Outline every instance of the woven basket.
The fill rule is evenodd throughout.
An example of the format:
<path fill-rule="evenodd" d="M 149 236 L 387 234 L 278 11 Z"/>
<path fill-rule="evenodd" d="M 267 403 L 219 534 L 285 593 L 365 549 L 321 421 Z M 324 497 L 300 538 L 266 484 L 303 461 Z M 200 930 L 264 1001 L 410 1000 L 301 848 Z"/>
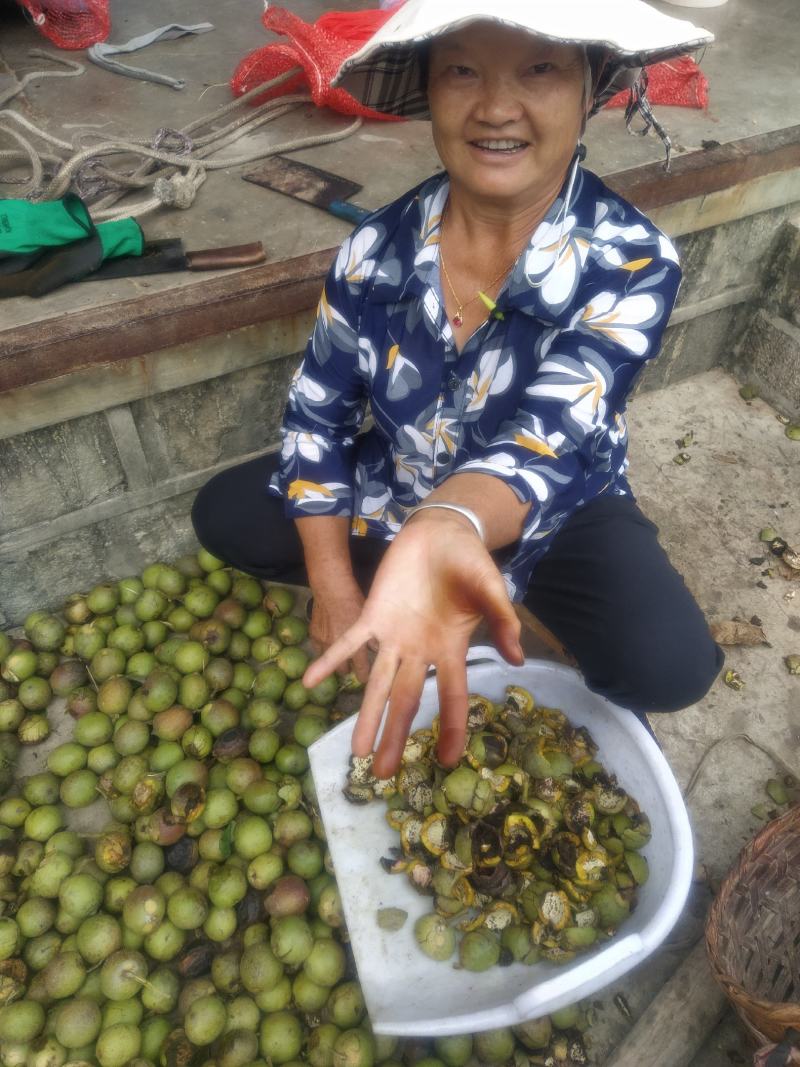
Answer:
<path fill-rule="evenodd" d="M 800 1028 L 800 804 L 796 804 L 783 815 L 768 824 L 742 851 L 736 864 L 727 875 L 711 907 L 706 926 L 706 940 L 712 971 L 733 1005 L 749 1034 L 759 1045 L 781 1040 L 789 1028 Z"/>

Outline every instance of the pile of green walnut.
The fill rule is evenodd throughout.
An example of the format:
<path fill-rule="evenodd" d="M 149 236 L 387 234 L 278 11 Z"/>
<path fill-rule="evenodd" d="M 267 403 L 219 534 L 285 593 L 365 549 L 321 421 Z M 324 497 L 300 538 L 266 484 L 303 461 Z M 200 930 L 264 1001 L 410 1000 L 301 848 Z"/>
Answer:
<path fill-rule="evenodd" d="M 353 678 L 331 676 L 310 692 L 304 688 L 306 621 L 294 614 L 291 590 L 267 588 L 202 551 L 170 565 L 155 563 L 141 574 L 70 597 L 59 614 L 36 611 L 25 620 L 24 638 L 0 633 L 0 1018 L 0 1064 L 6 1067 L 60 1067 L 64 1064 L 110 1067 L 374 1067 L 465 1067 L 467 1063 L 566 1064 L 587 1062 L 580 1033 L 587 1019 L 577 1007 L 520 1028 L 423 1044 L 373 1036 L 358 985 L 305 749 L 345 712 L 334 706 L 340 693 L 357 688 Z M 21 779 L 17 765 L 21 745 L 38 756 L 36 773 Z M 90 819 L 99 832 L 80 834 L 70 827 Z"/>
<path fill-rule="evenodd" d="M 380 862 L 389 873 L 404 873 L 417 891 L 433 896 L 434 910 L 418 919 L 414 932 L 421 949 L 434 960 L 451 960 L 457 948 L 459 966 L 478 973 L 498 964 L 550 962 L 562 963 L 611 936 L 636 905 L 637 888 L 648 879 L 648 863 L 639 851 L 651 838 L 648 818 L 595 758 L 598 750 L 586 728 L 572 726 L 560 710 L 538 706 L 527 690 L 509 685 L 502 705 L 477 695 L 470 696 L 466 750 L 456 769 L 444 770 L 435 760 L 438 721 L 408 738 L 400 769 L 393 779 L 377 781 L 371 773 L 371 759 L 352 759 L 345 794 L 353 803 L 364 803 L 379 795 L 387 802 L 387 823 L 400 834 L 400 846 Z"/>

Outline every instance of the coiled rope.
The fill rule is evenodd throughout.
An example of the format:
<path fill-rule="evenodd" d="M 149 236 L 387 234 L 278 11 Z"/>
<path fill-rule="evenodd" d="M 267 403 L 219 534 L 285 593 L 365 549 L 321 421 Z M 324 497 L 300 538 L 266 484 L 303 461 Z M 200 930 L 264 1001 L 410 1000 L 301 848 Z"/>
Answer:
<path fill-rule="evenodd" d="M 338 131 L 318 133 L 221 157 L 217 153 L 278 118 L 312 101 L 308 93 L 286 95 L 247 110 L 218 128 L 208 129 L 255 98 L 293 77 L 301 68 L 293 68 L 178 130 L 161 128 L 152 139 L 106 137 L 89 130 L 80 133 L 71 144 L 40 128 L 16 110 L 0 109 L 0 132 L 17 142 L 18 148 L 0 151 L 0 167 L 6 162 L 16 166 L 29 159 L 32 173 L 28 179 L 0 176 L 0 182 L 23 184 L 28 199 L 60 199 L 73 185 L 87 200 L 94 201 L 89 211 L 96 222 L 128 217 L 140 218 L 164 206 L 189 209 L 209 171 L 241 166 L 274 155 L 342 140 L 356 131 L 362 124 L 360 117 Z M 39 71 L 28 73 L 11 95 L 19 93 L 29 81 L 46 76 L 73 76 L 84 71 L 82 65 L 37 51 L 30 54 L 48 57 L 74 68 L 68 72 Z M 110 168 L 105 160 L 116 155 L 139 157 L 142 161 L 134 170 L 122 171 Z M 116 206 L 120 199 L 136 189 L 149 189 L 149 195 L 136 203 Z M 42 152 L 33 143 L 36 139 L 62 151 L 62 155 Z M 58 165 L 55 173 L 48 181 L 43 162 Z M 2 102 L 11 98 L 7 93 Z"/>

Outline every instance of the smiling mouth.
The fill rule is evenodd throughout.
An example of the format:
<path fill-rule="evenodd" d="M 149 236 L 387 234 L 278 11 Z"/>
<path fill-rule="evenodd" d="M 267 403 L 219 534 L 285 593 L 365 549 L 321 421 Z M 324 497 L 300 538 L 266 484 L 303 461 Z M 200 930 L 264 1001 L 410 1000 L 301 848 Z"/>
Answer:
<path fill-rule="evenodd" d="M 520 152 L 529 146 L 529 142 L 515 139 L 481 139 L 468 142 L 478 149 L 500 155 L 511 155 Z"/>

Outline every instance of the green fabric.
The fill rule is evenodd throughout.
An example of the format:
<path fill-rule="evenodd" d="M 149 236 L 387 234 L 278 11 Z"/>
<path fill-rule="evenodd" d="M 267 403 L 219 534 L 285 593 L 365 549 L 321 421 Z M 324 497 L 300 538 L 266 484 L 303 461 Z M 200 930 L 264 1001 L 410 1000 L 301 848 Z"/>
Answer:
<path fill-rule="evenodd" d="M 115 258 L 122 256 L 140 256 L 144 248 L 144 236 L 138 223 L 134 219 L 128 218 L 115 221 L 100 223 L 96 227 L 102 246 L 104 259 Z"/>
<path fill-rule="evenodd" d="M 41 249 L 66 245 L 90 236 L 95 230 L 86 207 L 78 196 L 69 194 L 60 200 L 35 203 L 17 199 L 0 200 L 0 255 L 26 254 Z"/>
<path fill-rule="evenodd" d="M 94 225 L 83 201 L 75 194 L 69 194 L 62 199 L 35 203 L 16 199 L 0 200 L 0 258 L 11 262 L 14 257 L 66 246 L 96 234 L 101 243 L 103 260 L 125 256 L 140 256 L 144 249 L 144 236 L 138 223 L 132 219 L 125 219 Z"/>

